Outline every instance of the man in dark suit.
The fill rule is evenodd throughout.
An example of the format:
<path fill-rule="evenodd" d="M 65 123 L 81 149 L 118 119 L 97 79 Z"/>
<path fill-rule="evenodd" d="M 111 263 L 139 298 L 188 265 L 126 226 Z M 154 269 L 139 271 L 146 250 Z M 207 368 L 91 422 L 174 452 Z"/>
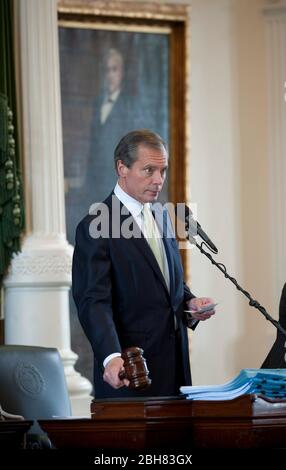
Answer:
<path fill-rule="evenodd" d="M 96 398 L 139 396 L 170 396 L 178 394 L 180 385 L 191 385 L 187 330 L 184 320 L 184 309 L 191 310 L 194 327 L 198 321 L 210 318 L 215 312 L 211 310 L 205 313 L 195 313 L 204 305 L 213 303 L 211 298 L 196 298 L 184 283 L 182 266 L 178 248 L 167 211 L 159 208 L 155 223 L 151 211 L 151 206 L 157 199 L 164 182 L 168 165 L 167 147 L 159 135 L 143 129 L 131 132 L 124 136 L 115 149 L 115 163 L 118 176 L 118 181 L 113 193 L 78 225 L 73 263 L 73 294 L 78 310 L 80 322 L 92 346 L 95 358 L 94 383 Z M 143 348 L 152 383 L 149 389 L 139 392 L 128 389 L 128 381 L 119 379 L 119 372 L 123 369 L 122 348 L 137 346 Z M 153 236 L 149 234 L 152 225 Z M 155 232 L 161 236 L 154 236 Z"/>

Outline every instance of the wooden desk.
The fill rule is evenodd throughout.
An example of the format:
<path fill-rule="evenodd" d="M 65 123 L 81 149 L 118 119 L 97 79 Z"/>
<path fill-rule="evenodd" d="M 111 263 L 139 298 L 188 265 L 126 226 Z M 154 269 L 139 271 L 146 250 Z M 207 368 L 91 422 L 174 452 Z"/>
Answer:
<path fill-rule="evenodd" d="M 34 421 L 14 420 L 7 420 L 1 421 L 0 419 L 0 445 L 1 449 L 5 450 L 16 449 L 21 449 L 25 447 L 25 435 L 26 433 L 32 425 Z"/>
<path fill-rule="evenodd" d="M 45 420 L 39 421 L 40 425 L 48 434 L 54 445 L 58 448 L 145 449 L 157 449 L 248 448 L 280 448 L 286 447 L 286 401 L 271 401 L 255 395 L 245 395 L 234 400 L 214 402 L 206 401 L 191 401 L 183 399 L 157 399 L 124 401 L 111 400 L 107 401 L 103 400 L 94 401 L 91 405 L 92 419 L 67 419 Z"/>
<path fill-rule="evenodd" d="M 276 400 L 266 399 L 261 396 L 253 395 L 245 395 L 233 400 L 227 401 L 194 401 L 192 405 L 193 409 L 192 416 L 192 441 L 195 448 L 209 448 L 213 449 L 218 448 L 224 449 L 231 448 L 241 449 L 260 448 L 286 448 L 286 400 Z"/>

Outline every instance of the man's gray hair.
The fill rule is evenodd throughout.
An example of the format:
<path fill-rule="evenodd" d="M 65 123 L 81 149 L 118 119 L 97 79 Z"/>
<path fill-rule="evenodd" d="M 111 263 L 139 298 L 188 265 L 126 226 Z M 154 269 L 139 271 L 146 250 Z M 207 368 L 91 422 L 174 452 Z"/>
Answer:
<path fill-rule="evenodd" d="M 123 137 L 119 142 L 114 152 L 115 167 L 117 171 L 117 163 L 120 159 L 126 167 L 130 168 L 138 158 L 137 154 L 137 150 L 140 144 L 160 151 L 164 148 L 168 152 L 167 144 L 165 142 L 158 134 L 148 129 L 138 129 L 130 132 Z"/>

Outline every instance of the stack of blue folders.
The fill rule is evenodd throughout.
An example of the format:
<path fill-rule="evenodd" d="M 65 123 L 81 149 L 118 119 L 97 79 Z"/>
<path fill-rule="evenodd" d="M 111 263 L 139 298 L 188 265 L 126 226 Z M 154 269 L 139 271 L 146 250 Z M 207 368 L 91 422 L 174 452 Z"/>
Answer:
<path fill-rule="evenodd" d="M 282 399 L 286 399 L 286 369 L 243 369 L 237 377 L 223 385 L 203 386 L 182 386 L 180 389 L 181 393 L 185 394 L 187 399 L 196 400 L 230 400 L 245 394 L 259 394 L 264 395 L 270 398 Z"/>

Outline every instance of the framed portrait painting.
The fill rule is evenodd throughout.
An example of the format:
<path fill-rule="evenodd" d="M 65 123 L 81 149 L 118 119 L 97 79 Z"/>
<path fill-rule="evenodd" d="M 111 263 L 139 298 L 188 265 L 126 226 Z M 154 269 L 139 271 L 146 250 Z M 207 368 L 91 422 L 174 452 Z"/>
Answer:
<path fill-rule="evenodd" d="M 189 11 L 186 6 L 178 5 L 129 2 L 108 2 L 93 0 L 60 0 L 58 4 L 61 90 L 64 152 L 65 197 L 67 236 L 70 243 L 74 244 L 75 229 L 78 222 L 87 212 L 90 205 L 103 200 L 109 195 L 117 182 L 113 156 L 115 147 L 123 135 L 134 129 L 147 128 L 157 132 L 169 145 L 169 168 L 168 177 L 160 197 L 162 202 L 184 202 L 186 198 L 186 184 L 188 144 L 188 58 Z M 83 373 L 91 379 L 90 373 L 85 369 Z"/>

